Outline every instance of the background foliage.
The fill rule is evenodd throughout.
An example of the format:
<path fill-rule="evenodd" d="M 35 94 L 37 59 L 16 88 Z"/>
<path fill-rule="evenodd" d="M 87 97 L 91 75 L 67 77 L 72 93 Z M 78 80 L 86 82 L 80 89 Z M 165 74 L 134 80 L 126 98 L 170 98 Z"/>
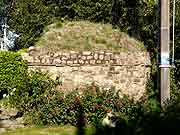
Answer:
<path fill-rule="evenodd" d="M 156 35 L 155 32 L 157 27 L 156 12 L 157 2 L 154 0 L 137 0 L 133 1 L 111 0 L 99 0 L 95 1 L 89 0 L 68 0 L 64 1 L 46 0 L 14 0 L 12 5 L 13 5 L 10 9 L 9 15 L 9 19 L 8 23 L 15 31 L 21 35 L 17 43 L 17 48 L 27 47 L 33 45 L 36 40 L 37 42 L 37 38 L 42 32 L 44 27 L 50 23 L 54 21 L 54 19 L 65 18 L 70 20 L 74 19 L 78 20 L 79 19 L 88 20 L 98 22 L 111 23 L 116 26 L 117 26 L 122 30 L 128 32 L 132 36 L 136 36 L 136 38 L 140 39 L 145 42 L 149 49 L 154 48 L 154 40 Z"/>
<path fill-rule="evenodd" d="M 175 56 L 175 67 L 172 74 L 172 98 L 172 102 L 169 102 L 168 107 L 161 110 L 155 100 L 149 100 L 145 104 L 141 103 L 135 103 L 127 98 L 119 99 L 119 97 L 112 97 L 112 94 L 105 96 L 104 93 L 97 93 L 98 97 L 86 92 L 83 96 L 76 92 L 70 94 L 65 97 L 61 93 L 57 93 L 53 88 L 55 87 L 56 83 L 49 78 L 48 75 L 38 72 L 27 72 L 27 64 L 21 59 L 19 55 L 13 53 L 5 52 L 0 53 L 0 86 L 1 90 L 6 90 L 13 95 L 8 97 L 10 103 L 15 106 L 20 110 L 26 113 L 27 118 L 32 122 L 38 124 L 65 124 L 69 123 L 73 125 L 79 125 L 77 118 L 88 123 L 93 122 L 97 122 L 96 120 L 102 118 L 108 109 L 113 109 L 120 113 L 123 117 L 123 118 L 120 124 L 122 131 L 127 134 L 168 134 L 170 130 L 174 135 L 179 128 L 179 102 L 180 62 L 180 47 L 179 43 L 180 36 L 179 32 L 180 28 L 180 2 L 177 1 L 176 9 Z M 116 0 L 112 1 L 108 0 L 68 0 L 64 1 L 52 0 L 14 0 L 9 2 L 11 6 L 6 6 L 9 8 L 8 17 L 8 23 L 11 29 L 15 30 L 20 36 L 16 43 L 17 49 L 27 47 L 32 45 L 36 42 L 43 31 L 44 27 L 57 19 L 63 18 L 71 20 L 78 20 L 80 19 L 98 22 L 110 23 L 131 35 L 144 42 L 144 43 L 151 55 L 152 62 L 156 63 L 159 48 L 158 44 L 159 30 L 159 10 L 158 1 L 154 0 Z M 154 82 L 150 88 L 152 99 L 156 96 L 156 92 L 153 91 L 156 87 Z M 156 74 L 154 74 L 152 80 L 156 80 Z M 1 0 L 0 5 L 5 2 Z M 1 13 L 3 11 L 1 7 Z"/>

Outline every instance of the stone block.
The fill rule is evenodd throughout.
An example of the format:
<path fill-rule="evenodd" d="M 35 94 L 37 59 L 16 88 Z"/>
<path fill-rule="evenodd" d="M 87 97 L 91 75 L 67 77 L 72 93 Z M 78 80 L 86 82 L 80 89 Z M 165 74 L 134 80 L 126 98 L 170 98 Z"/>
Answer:
<path fill-rule="evenodd" d="M 87 56 L 87 60 L 92 60 L 93 58 L 93 56 Z"/>
<path fill-rule="evenodd" d="M 110 55 L 105 55 L 104 58 L 104 60 L 110 60 L 111 59 Z"/>
<path fill-rule="evenodd" d="M 114 61 L 115 66 L 116 65 L 118 64 L 118 60 L 116 58 Z"/>
<path fill-rule="evenodd" d="M 40 59 L 39 58 L 41 57 L 37 56 L 34 56 L 33 62 L 36 63 L 40 63 Z"/>
<path fill-rule="evenodd" d="M 112 55 L 114 53 L 110 52 L 105 52 L 105 55 Z"/>
<path fill-rule="evenodd" d="M 71 60 L 76 60 L 77 58 L 77 54 L 71 54 L 70 57 Z"/>
<path fill-rule="evenodd" d="M 54 53 L 53 52 L 49 52 L 49 54 L 48 54 L 50 57 L 54 57 Z"/>
<path fill-rule="evenodd" d="M 62 60 L 61 63 L 61 64 L 66 65 L 66 63 L 67 65 L 66 60 Z"/>
<path fill-rule="evenodd" d="M 36 51 L 36 48 L 34 46 L 30 46 L 28 49 L 28 52 L 32 51 Z"/>
<path fill-rule="evenodd" d="M 117 59 L 116 62 L 117 65 L 122 65 L 122 61 L 119 59 Z"/>
<path fill-rule="evenodd" d="M 63 60 L 67 60 L 71 57 L 63 56 L 62 56 L 61 59 Z"/>
<path fill-rule="evenodd" d="M 57 64 L 61 64 L 61 62 L 60 58 L 56 58 L 55 60 L 54 58 L 54 63 Z"/>
<path fill-rule="evenodd" d="M 81 58 L 82 60 L 86 60 L 88 58 L 86 56 L 82 56 Z"/>
<path fill-rule="evenodd" d="M 111 65 L 114 64 L 114 60 L 110 60 L 109 62 Z"/>
<path fill-rule="evenodd" d="M 75 51 L 70 51 L 70 54 L 77 54 L 77 52 Z"/>
<path fill-rule="evenodd" d="M 133 76 L 137 78 L 141 78 L 145 77 L 145 73 L 143 72 L 144 70 L 143 71 L 141 70 L 137 71 L 135 71 L 133 72 Z"/>
<path fill-rule="evenodd" d="M 78 60 L 78 63 L 82 65 L 84 64 L 84 60 Z"/>
<path fill-rule="evenodd" d="M 99 55 L 99 59 L 102 60 L 104 59 L 104 55 Z"/>
<path fill-rule="evenodd" d="M 65 62 L 68 64 L 66 65 L 72 65 L 73 63 L 73 61 L 69 60 Z"/>
<path fill-rule="evenodd" d="M 136 83 L 140 83 L 141 81 L 141 79 L 137 78 L 135 78 L 134 81 Z"/>
<path fill-rule="evenodd" d="M 121 84 L 126 82 L 126 80 L 124 79 L 120 79 L 120 82 Z"/>
<path fill-rule="evenodd" d="M 78 60 L 74 60 L 73 63 L 74 64 L 78 64 Z"/>
<path fill-rule="evenodd" d="M 104 64 L 108 65 L 110 63 L 109 60 L 105 60 L 104 63 Z"/>
<path fill-rule="evenodd" d="M 27 60 L 27 62 L 29 58 L 31 57 L 33 57 L 28 54 L 29 53 L 24 53 L 23 55 L 22 53 L 22 58 L 23 60 Z"/>
<path fill-rule="evenodd" d="M 82 54 L 78 54 L 77 57 L 79 59 L 83 58 L 82 57 Z"/>
<path fill-rule="evenodd" d="M 96 60 L 90 60 L 90 64 L 92 65 L 96 64 Z"/>
<path fill-rule="evenodd" d="M 85 60 L 84 62 L 85 64 L 89 64 L 90 63 L 89 60 Z"/>
<path fill-rule="evenodd" d="M 62 60 L 65 60 L 70 59 L 70 54 L 68 53 L 63 53 L 62 58 Z"/>
<path fill-rule="evenodd" d="M 98 53 L 95 53 L 94 55 L 94 59 L 97 60 L 98 60 L 99 57 Z"/>
<path fill-rule="evenodd" d="M 100 60 L 96 60 L 96 64 L 101 64 L 103 62 Z"/>
<path fill-rule="evenodd" d="M 78 71 L 79 69 L 79 67 L 72 67 L 72 72 Z"/>
<path fill-rule="evenodd" d="M 22 55 L 22 59 L 28 61 L 29 63 L 33 63 L 33 59 L 35 59 L 27 53 Z"/>
<path fill-rule="evenodd" d="M 62 54 L 57 53 L 56 54 L 55 52 L 54 57 L 58 57 Z"/>
<path fill-rule="evenodd" d="M 112 54 L 111 56 L 110 54 L 110 59 L 112 60 L 116 59 L 114 57 L 114 54 Z"/>
<path fill-rule="evenodd" d="M 91 55 L 92 52 L 88 51 L 83 51 L 82 54 L 85 55 Z"/>
<path fill-rule="evenodd" d="M 121 58 L 122 57 L 118 54 L 115 54 L 114 56 L 114 60 L 115 58 L 116 60 Z"/>
<path fill-rule="evenodd" d="M 99 53 L 100 55 L 104 55 L 106 53 L 104 51 L 100 51 Z"/>
<path fill-rule="evenodd" d="M 62 55 L 68 57 L 70 56 L 70 53 L 66 52 L 63 52 Z"/>
<path fill-rule="evenodd" d="M 49 58 L 49 64 L 54 64 L 54 59 L 53 58 Z"/>
<path fill-rule="evenodd" d="M 128 71 L 127 75 L 129 76 L 127 77 L 133 77 L 133 71 Z"/>

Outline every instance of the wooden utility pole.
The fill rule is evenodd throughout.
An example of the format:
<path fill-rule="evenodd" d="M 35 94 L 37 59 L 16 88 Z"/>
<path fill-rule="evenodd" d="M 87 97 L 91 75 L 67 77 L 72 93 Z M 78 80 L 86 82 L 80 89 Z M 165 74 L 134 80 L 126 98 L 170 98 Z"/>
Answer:
<path fill-rule="evenodd" d="M 170 66 L 171 68 L 169 61 L 169 54 L 170 54 L 169 50 L 170 32 L 170 13 L 169 15 L 170 9 L 170 0 L 161 0 L 161 30 L 160 35 L 161 33 L 160 40 L 160 46 L 161 54 L 160 69 L 160 83 L 161 103 L 162 107 L 166 101 L 170 99 Z"/>

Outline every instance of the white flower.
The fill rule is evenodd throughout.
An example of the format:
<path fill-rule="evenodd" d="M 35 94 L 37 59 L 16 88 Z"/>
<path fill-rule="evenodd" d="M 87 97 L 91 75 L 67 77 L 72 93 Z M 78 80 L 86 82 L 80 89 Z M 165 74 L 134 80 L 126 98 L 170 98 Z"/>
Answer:
<path fill-rule="evenodd" d="M 7 94 L 3 94 L 3 97 L 7 97 L 8 95 Z"/>

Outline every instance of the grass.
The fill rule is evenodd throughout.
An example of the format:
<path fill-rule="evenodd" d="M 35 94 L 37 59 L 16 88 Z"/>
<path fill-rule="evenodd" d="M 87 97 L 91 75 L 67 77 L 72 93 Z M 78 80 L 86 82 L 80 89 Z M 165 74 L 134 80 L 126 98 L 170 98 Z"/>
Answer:
<path fill-rule="evenodd" d="M 118 29 L 114 29 L 111 24 L 93 23 L 94 22 L 84 21 L 64 21 L 64 23 L 56 21 L 56 22 L 46 27 L 42 36 L 36 44 L 36 46 L 41 46 L 45 48 L 48 48 L 58 50 L 70 50 L 81 51 L 86 50 L 93 51 L 106 50 L 110 50 L 115 52 L 120 51 L 137 51 L 144 50 L 144 44 L 130 37 Z"/>
<path fill-rule="evenodd" d="M 8 131 L 1 134 L 2 135 L 77 135 L 77 129 L 75 127 L 71 126 L 64 126 L 60 127 L 39 127 L 27 128 L 17 129 L 13 131 Z M 92 133 L 92 128 L 88 127 L 85 131 L 86 135 L 91 135 Z"/>

